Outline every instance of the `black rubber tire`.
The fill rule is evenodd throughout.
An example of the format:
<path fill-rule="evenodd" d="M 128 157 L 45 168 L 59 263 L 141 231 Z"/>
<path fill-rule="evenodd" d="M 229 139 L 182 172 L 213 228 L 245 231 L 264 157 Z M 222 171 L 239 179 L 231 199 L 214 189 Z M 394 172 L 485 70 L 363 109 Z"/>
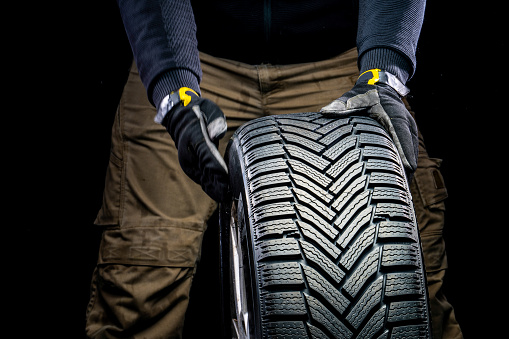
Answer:
<path fill-rule="evenodd" d="M 419 236 L 409 188 L 401 161 L 390 137 L 376 121 L 366 117 L 330 118 L 318 113 L 301 113 L 260 118 L 244 125 L 234 134 L 226 154 L 231 180 L 231 201 L 222 205 L 220 221 L 222 268 L 224 289 L 225 337 L 236 337 L 234 322 L 239 327 L 235 314 L 235 295 L 243 296 L 248 314 L 249 338 L 431 338 L 431 333 L 425 274 Z M 237 271 L 246 293 L 235 293 L 232 252 L 232 242 L 237 242 L 236 253 L 240 253 Z"/>

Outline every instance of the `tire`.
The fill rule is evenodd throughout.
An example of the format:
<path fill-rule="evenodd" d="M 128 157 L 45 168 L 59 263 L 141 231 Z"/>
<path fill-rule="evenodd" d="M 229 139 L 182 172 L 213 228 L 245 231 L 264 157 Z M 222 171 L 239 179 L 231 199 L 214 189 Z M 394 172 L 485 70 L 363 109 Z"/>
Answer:
<path fill-rule="evenodd" d="M 231 200 L 221 206 L 220 226 L 225 332 L 226 338 L 431 338 L 431 333 L 425 274 L 419 236 L 409 188 L 401 161 L 394 145 L 387 133 L 375 120 L 366 117 L 332 118 L 316 113 L 301 113 L 260 118 L 243 125 L 230 140 L 226 156 L 231 178 Z"/>

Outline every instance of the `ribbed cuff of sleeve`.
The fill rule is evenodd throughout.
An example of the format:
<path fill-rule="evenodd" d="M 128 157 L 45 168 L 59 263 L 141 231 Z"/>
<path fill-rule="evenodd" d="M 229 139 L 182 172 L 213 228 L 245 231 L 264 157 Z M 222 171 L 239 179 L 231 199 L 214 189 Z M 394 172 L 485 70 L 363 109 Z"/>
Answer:
<path fill-rule="evenodd" d="M 407 58 L 401 54 L 391 49 L 383 48 L 374 48 L 367 51 L 361 55 L 359 62 L 360 72 L 361 74 L 366 71 L 372 69 L 376 69 L 376 68 L 384 70 L 394 75 L 404 84 L 406 83 L 413 71 L 411 64 Z"/>
<path fill-rule="evenodd" d="M 159 77 L 153 89 L 152 94 L 152 100 L 154 105 L 158 110 L 161 100 L 173 91 L 175 91 L 182 87 L 188 87 L 194 90 L 201 95 L 198 78 L 194 74 L 194 73 L 186 69 L 174 69 L 165 73 Z"/>

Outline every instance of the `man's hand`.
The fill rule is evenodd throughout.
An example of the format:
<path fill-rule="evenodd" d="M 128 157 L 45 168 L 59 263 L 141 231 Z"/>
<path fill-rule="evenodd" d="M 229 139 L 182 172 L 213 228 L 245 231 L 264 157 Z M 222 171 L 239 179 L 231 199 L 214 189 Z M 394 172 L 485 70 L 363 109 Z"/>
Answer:
<path fill-rule="evenodd" d="M 365 72 L 361 75 L 352 89 L 328 105 L 322 108 L 321 112 L 325 114 L 332 114 L 340 116 L 345 116 L 355 114 L 366 114 L 380 122 L 393 139 L 403 163 L 408 172 L 412 174 L 417 167 L 418 143 L 418 135 L 416 123 L 400 98 L 407 94 L 408 90 L 395 76 L 383 71 L 377 69 Z"/>
<path fill-rule="evenodd" d="M 185 87 L 163 99 L 156 121 L 162 119 L 161 124 L 165 126 L 174 141 L 178 151 L 179 162 L 183 170 L 192 180 L 201 185 L 203 190 L 215 201 L 222 201 L 226 196 L 229 181 L 227 166 L 217 148 L 219 140 L 224 136 L 227 129 L 226 119 L 224 114 L 218 106 L 210 100 L 199 97 L 197 93 L 191 89 Z M 163 117 L 165 107 L 170 107 L 169 112 Z"/>

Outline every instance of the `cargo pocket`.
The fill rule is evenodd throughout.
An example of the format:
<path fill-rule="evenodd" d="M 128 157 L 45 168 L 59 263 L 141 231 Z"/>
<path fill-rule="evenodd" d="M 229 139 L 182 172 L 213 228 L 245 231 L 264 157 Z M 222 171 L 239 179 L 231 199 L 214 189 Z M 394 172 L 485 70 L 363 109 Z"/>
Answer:
<path fill-rule="evenodd" d="M 429 207 L 444 201 L 448 196 L 443 177 L 439 169 L 442 162 L 442 159 L 432 158 L 419 158 L 419 167 L 414 176 L 415 183 L 418 187 L 419 195 L 422 200 L 424 207 Z"/>

